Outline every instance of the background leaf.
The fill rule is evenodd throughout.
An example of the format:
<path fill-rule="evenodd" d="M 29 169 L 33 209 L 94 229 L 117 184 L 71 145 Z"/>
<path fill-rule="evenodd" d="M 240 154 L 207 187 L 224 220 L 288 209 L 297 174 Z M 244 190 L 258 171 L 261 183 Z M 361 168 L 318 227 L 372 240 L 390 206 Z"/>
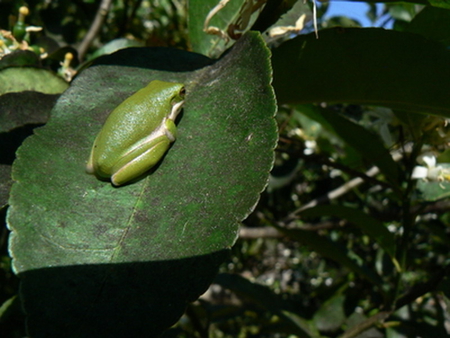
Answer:
<path fill-rule="evenodd" d="M 283 329 L 283 332 L 294 334 L 300 338 L 308 338 L 313 336 L 310 323 L 306 320 L 288 312 L 291 307 L 289 303 L 276 294 L 266 286 L 251 282 L 248 280 L 238 275 L 228 274 L 219 274 L 215 279 L 214 283 L 218 284 L 227 289 L 231 290 L 240 297 L 248 299 L 262 307 L 265 311 L 269 311 L 278 316 L 281 323 L 279 323 L 278 328 L 280 331 L 280 325 Z M 315 336 L 318 334 L 314 332 Z"/>
<path fill-rule="evenodd" d="M 290 40 L 273 50 L 274 86 L 279 103 L 292 103 L 340 102 L 378 105 L 418 112 L 426 112 L 448 117 L 450 116 L 450 96 L 448 90 L 450 83 L 450 51 L 440 44 L 415 34 L 372 28 L 359 29 L 343 28 L 321 30 L 319 39 L 315 38 L 314 34 L 302 35 Z"/>
<path fill-rule="evenodd" d="M 444 181 L 429 181 L 422 179 L 418 180 L 417 184 L 417 188 L 419 192 L 419 197 L 427 201 L 436 201 L 440 199 L 446 198 L 450 196 L 450 183 L 447 177 Z M 446 163 L 439 163 L 438 165 L 444 169 L 444 170 L 449 171 L 450 169 L 450 164 Z"/>
<path fill-rule="evenodd" d="M 398 185 L 399 167 L 381 141 L 378 136 L 370 132 L 365 128 L 357 124 L 335 112 L 330 110 L 314 106 L 309 106 L 301 110 L 309 117 L 315 120 L 345 141 L 348 145 L 355 149 L 364 157 L 372 163 L 376 165 L 392 184 Z"/>
<path fill-rule="evenodd" d="M 261 12 L 250 30 L 256 30 L 262 32 L 264 32 L 269 29 L 271 25 L 278 26 L 284 26 L 293 25 L 303 13 L 311 14 L 311 10 L 309 4 L 295 0 L 267 0 Z"/>
<path fill-rule="evenodd" d="M 380 287 L 383 283 L 380 277 L 372 270 L 367 266 L 363 264 L 359 264 L 350 257 L 347 250 L 342 246 L 336 243 L 327 237 L 319 235 L 314 231 L 299 229 L 290 229 L 274 226 L 280 231 L 286 235 L 311 249 L 324 257 L 339 263 L 360 276 L 370 281 L 374 284 Z M 352 253 L 352 257 L 357 257 L 356 253 Z"/>
<path fill-rule="evenodd" d="M 432 6 L 439 7 L 443 8 L 450 9 L 450 1 L 446 0 L 428 0 L 428 1 Z"/>
<path fill-rule="evenodd" d="M 128 47 L 144 47 L 141 42 L 134 40 L 126 38 L 119 38 L 121 39 L 116 39 L 109 42 L 98 49 L 91 56 L 90 54 L 90 59 L 93 59 L 102 55 L 109 54 L 110 54 L 121 49 L 124 49 Z"/>
<path fill-rule="evenodd" d="M 316 327 L 322 331 L 335 331 L 342 325 L 346 318 L 345 313 L 344 305 L 346 298 L 343 292 L 347 286 L 345 286 L 340 289 L 327 300 L 325 301 L 314 315 L 313 319 Z"/>
<path fill-rule="evenodd" d="M 450 45 L 450 28 L 448 24 L 450 20 L 450 11 L 444 9 L 433 7 L 426 7 L 417 14 L 414 18 L 406 27 L 406 31 L 422 35 L 426 37 L 442 43 L 446 45 Z"/>
<path fill-rule="evenodd" d="M 50 116 L 50 112 L 60 94 L 45 94 L 35 91 L 26 91 L 28 92 L 10 93 L 4 94 L 0 96 L 0 132 L 6 132 L 18 127 L 28 124 L 42 124 L 46 123 Z"/>
<path fill-rule="evenodd" d="M 28 91 L 35 91 L 47 94 L 60 94 L 69 86 L 65 81 L 48 70 L 33 68 L 12 67 L 0 71 L 0 95 L 6 93 Z"/>
<path fill-rule="evenodd" d="M 365 233 L 379 244 L 391 257 L 395 258 L 395 237 L 383 224 L 383 223 L 373 218 L 362 211 L 357 209 L 338 205 L 325 205 L 323 206 L 319 206 L 307 209 L 300 214 L 304 217 L 333 216 L 345 219 L 357 226 Z"/>
<path fill-rule="evenodd" d="M 212 57 L 216 57 L 222 54 L 226 46 L 230 46 L 231 42 L 227 42 L 223 39 L 216 35 L 207 34 L 203 29 L 205 20 L 208 14 L 219 2 L 215 0 L 189 0 L 189 14 L 188 27 L 191 45 L 193 51 Z M 244 0 L 239 0 L 237 1 L 231 1 L 216 14 L 210 21 L 210 25 L 226 31 L 227 27 L 238 13 Z"/>
<path fill-rule="evenodd" d="M 39 56 L 35 53 L 31 51 L 27 50 L 17 50 L 12 53 L 4 55 L 0 60 L 0 70 L 10 67 L 40 67 L 40 61 Z"/>
<path fill-rule="evenodd" d="M 135 57 L 130 59 L 126 50 L 110 55 L 82 73 L 58 101 L 49 123 L 26 141 L 18 152 L 18 158 L 13 167 L 14 185 L 11 194 L 8 224 L 11 229 L 10 246 L 15 271 L 22 277 L 23 298 L 29 314 L 30 331 L 54 335 L 62 331 L 71 333 L 71 337 L 81 337 L 87 329 L 92 337 L 137 336 L 146 332 L 157 333 L 171 325 L 182 313 L 186 302 L 195 299 L 210 283 L 225 255 L 236 239 L 239 222 L 251 212 L 267 182 L 277 138 L 276 124 L 273 118 L 276 108 L 273 91 L 270 85 L 271 74 L 268 51 L 258 33 L 251 33 L 239 41 L 230 53 L 214 65 L 198 69 L 200 64 L 207 65 L 211 62 L 202 56 L 176 50 L 158 49 L 134 49 Z M 184 82 L 187 94 L 177 140 L 159 166 L 139 182 L 118 188 L 85 173 L 85 166 L 92 143 L 108 113 L 124 99 L 153 79 Z M 179 69 L 181 59 L 185 72 L 168 71 L 172 63 Z M 120 67 L 120 61 L 129 62 Z"/>

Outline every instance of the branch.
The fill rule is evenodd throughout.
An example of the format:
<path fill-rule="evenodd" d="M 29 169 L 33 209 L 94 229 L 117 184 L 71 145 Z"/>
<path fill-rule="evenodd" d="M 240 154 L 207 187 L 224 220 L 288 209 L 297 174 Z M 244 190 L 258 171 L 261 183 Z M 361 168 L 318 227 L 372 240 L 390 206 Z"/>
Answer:
<path fill-rule="evenodd" d="M 295 219 L 299 213 L 307 209 L 330 201 L 338 198 L 352 190 L 354 188 L 364 183 L 364 179 L 360 177 L 357 177 L 345 183 L 341 186 L 313 200 L 292 212 L 282 221 L 286 223 L 291 220 Z M 380 172 L 379 167 L 374 166 L 364 173 L 367 176 L 372 177 L 376 175 Z M 392 156 L 395 161 L 398 161 L 403 158 L 403 153 L 400 149 L 396 151 L 392 152 Z"/>
<path fill-rule="evenodd" d="M 418 298 L 436 289 L 437 287 L 445 277 L 450 275 L 450 263 L 444 267 L 444 268 L 440 270 L 427 281 L 423 283 L 417 284 L 412 287 L 409 292 L 405 294 L 396 302 L 395 309 L 398 309 L 406 305 L 411 303 Z"/>
<path fill-rule="evenodd" d="M 93 22 L 88 32 L 81 43 L 78 49 L 78 52 L 80 60 L 84 59 L 84 57 L 90 45 L 97 35 L 109 11 L 111 4 L 112 0 L 102 0 L 95 17 Z"/>
<path fill-rule="evenodd" d="M 239 238 L 246 239 L 270 238 L 279 238 L 284 236 L 283 234 L 276 229 L 271 227 L 240 227 L 239 232 Z"/>
<path fill-rule="evenodd" d="M 284 234 L 275 228 L 269 226 L 265 227 L 245 227 L 241 226 L 239 230 L 239 238 L 246 239 L 271 238 L 276 238 L 285 237 L 285 234 Z M 321 223 L 313 224 L 302 224 L 301 226 L 297 226 L 296 224 L 292 226 L 288 225 L 287 226 L 283 223 L 278 225 L 283 227 L 294 228 L 303 230 L 308 231 L 316 231 L 341 227 L 344 225 L 334 222 L 326 221 Z"/>
<path fill-rule="evenodd" d="M 298 158 L 302 159 L 306 161 L 325 165 L 333 168 L 338 169 L 352 176 L 359 177 L 365 181 L 374 185 L 380 185 L 386 188 L 392 187 L 388 183 L 381 181 L 362 172 L 351 168 L 338 162 L 336 162 L 323 155 L 319 154 L 308 154 L 308 155 L 304 153 L 304 146 L 302 149 L 294 151 L 278 150 L 277 148 L 276 151 L 277 151 L 291 155 L 293 155 Z M 284 140 L 285 143 L 290 143 L 285 140 L 281 136 L 279 141 Z"/>
<path fill-rule="evenodd" d="M 382 322 L 391 315 L 391 311 L 382 311 L 352 327 L 343 333 L 339 338 L 352 338 L 357 336 L 363 332 L 369 329 L 373 326 L 377 324 Z"/>
<path fill-rule="evenodd" d="M 404 306 L 413 302 L 418 298 L 436 289 L 443 279 L 450 274 L 450 263 L 440 270 L 426 282 L 414 285 L 408 293 L 403 296 L 396 302 L 394 310 L 390 311 L 382 311 L 352 327 L 343 333 L 339 338 L 353 338 L 377 324 L 382 322 L 390 316 L 394 311 L 399 309 Z"/>

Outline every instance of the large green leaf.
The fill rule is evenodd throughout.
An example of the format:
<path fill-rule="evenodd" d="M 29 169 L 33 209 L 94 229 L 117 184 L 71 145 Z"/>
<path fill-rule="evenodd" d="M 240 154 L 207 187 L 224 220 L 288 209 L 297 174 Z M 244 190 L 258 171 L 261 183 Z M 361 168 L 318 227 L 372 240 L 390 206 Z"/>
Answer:
<path fill-rule="evenodd" d="M 418 112 L 430 113 L 450 117 L 450 96 L 447 91 L 450 86 L 450 50 L 445 49 L 443 45 L 412 33 L 391 31 L 375 28 L 334 28 L 321 31 L 318 39 L 312 34 L 302 35 L 285 43 L 273 50 L 274 86 L 279 103 L 342 102 L 364 104 L 374 104 Z"/>
<path fill-rule="evenodd" d="M 13 167 L 14 184 L 11 192 L 8 224 L 11 230 L 10 247 L 14 269 L 22 278 L 22 295 L 29 318 L 28 323 L 33 336 L 96 337 L 131 337 L 154 336 L 174 323 L 182 313 L 186 302 L 195 299 L 211 282 L 219 265 L 236 239 L 239 222 L 251 212 L 267 182 L 277 138 L 276 124 L 273 118 L 276 108 L 271 82 L 270 55 L 258 33 L 251 33 L 242 38 L 226 56 L 211 66 L 210 60 L 200 55 L 169 49 L 159 48 L 123 50 L 100 59 L 96 65 L 84 71 L 58 101 L 48 124 L 26 140 L 18 152 L 18 157 Z M 178 127 L 178 138 L 158 167 L 140 181 L 118 188 L 85 173 L 85 167 L 92 143 L 108 113 L 125 98 L 154 79 L 182 82 L 186 85 L 186 102 Z"/>

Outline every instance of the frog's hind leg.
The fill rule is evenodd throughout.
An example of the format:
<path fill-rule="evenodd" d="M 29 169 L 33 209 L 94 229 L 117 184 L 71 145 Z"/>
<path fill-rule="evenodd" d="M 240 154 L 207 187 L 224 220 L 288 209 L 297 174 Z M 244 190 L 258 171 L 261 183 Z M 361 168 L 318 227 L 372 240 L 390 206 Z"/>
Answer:
<path fill-rule="evenodd" d="M 146 172 L 159 162 L 167 151 L 171 143 L 168 138 L 164 137 L 155 145 L 138 156 L 131 160 L 127 159 L 125 161 L 121 161 L 116 165 L 114 169 L 114 173 L 111 177 L 111 181 L 115 186 L 119 186 L 132 180 L 140 176 Z"/>

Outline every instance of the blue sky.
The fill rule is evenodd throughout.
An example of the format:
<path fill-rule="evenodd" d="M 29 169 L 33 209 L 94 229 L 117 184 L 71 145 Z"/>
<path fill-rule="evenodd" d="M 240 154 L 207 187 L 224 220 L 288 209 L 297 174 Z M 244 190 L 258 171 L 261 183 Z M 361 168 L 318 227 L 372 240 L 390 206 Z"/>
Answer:
<path fill-rule="evenodd" d="M 366 13 L 369 8 L 368 4 L 360 2 L 338 1 L 330 1 L 329 8 L 327 12 L 326 17 L 338 16 L 343 15 L 357 20 L 364 26 L 369 27 L 373 24 L 367 19 Z M 377 4 L 378 7 L 380 12 L 383 4 Z"/>

